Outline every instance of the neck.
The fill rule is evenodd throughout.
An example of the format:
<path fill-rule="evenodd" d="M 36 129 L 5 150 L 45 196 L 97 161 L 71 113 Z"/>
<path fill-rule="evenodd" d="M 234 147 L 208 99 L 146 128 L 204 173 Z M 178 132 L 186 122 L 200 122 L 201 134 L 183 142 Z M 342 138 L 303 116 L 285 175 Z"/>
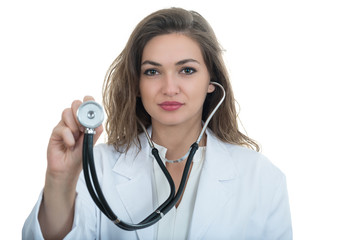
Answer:
<path fill-rule="evenodd" d="M 166 126 L 154 123 L 153 122 L 152 129 L 152 140 L 156 143 L 167 148 L 166 158 L 170 160 L 175 160 L 182 157 L 186 154 L 190 147 L 198 138 L 202 128 L 201 122 L 198 121 L 195 123 L 183 125 L 170 126 Z M 199 145 L 206 145 L 205 134 L 201 140 Z"/>

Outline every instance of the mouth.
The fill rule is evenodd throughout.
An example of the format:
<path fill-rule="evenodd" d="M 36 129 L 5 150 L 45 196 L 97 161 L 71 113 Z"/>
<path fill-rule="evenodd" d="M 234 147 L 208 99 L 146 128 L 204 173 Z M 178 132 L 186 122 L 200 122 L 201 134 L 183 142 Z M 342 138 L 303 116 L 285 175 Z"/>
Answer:
<path fill-rule="evenodd" d="M 159 104 L 159 105 L 163 110 L 168 111 L 174 111 L 182 107 L 184 104 L 179 102 L 173 101 L 166 101 Z"/>

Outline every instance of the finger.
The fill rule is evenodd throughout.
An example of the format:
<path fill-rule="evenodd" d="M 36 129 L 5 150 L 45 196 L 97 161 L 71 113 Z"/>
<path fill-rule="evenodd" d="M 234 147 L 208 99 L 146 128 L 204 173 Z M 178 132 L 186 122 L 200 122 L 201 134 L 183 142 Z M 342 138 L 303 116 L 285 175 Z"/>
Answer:
<path fill-rule="evenodd" d="M 75 120 L 75 122 L 77 125 L 80 131 L 83 132 L 85 131 L 85 129 L 79 122 L 77 118 L 77 113 L 78 109 L 82 103 L 80 100 L 75 100 L 74 102 L 73 100 L 71 107 L 73 119 Z"/>
<path fill-rule="evenodd" d="M 74 136 L 71 131 L 71 129 L 65 127 L 64 129 L 63 127 L 62 133 L 61 131 L 62 135 L 62 136 L 64 143 L 67 147 L 71 149 L 75 147 L 76 142 Z"/>
<path fill-rule="evenodd" d="M 83 102 L 90 101 L 95 101 L 95 99 L 91 96 L 86 96 L 83 98 Z"/>
<path fill-rule="evenodd" d="M 64 124 L 60 123 L 54 129 L 50 140 L 55 144 L 60 144 L 66 147 L 67 148 L 72 148 L 75 146 L 76 142 L 73 134 L 70 128 L 66 127 Z"/>
<path fill-rule="evenodd" d="M 69 128 L 74 136 L 75 139 L 78 139 L 81 131 L 80 127 L 77 122 L 77 121 L 74 116 L 72 112 L 72 109 L 68 108 L 69 109 L 65 109 L 62 114 L 62 121 L 65 126 Z"/>

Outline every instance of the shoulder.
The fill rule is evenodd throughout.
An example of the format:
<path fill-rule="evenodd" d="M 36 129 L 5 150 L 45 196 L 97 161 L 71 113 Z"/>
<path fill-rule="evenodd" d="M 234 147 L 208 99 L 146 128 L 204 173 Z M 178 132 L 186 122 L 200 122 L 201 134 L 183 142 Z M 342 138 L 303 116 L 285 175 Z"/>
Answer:
<path fill-rule="evenodd" d="M 275 175 L 273 176 L 283 177 L 284 175 L 282 171 L 276 166 L 272 163 L 270 159 L 261 153 L 245 147 L 243 146 L 235 145 L 227 143 L 224 143 L 226 149 L 229 155 L 233 161 L 235 166 L 239 169 L 245 169 L 256 172 L 261 172 L 262 174 Z"/>
<path fill-rule="evenodd" d="M 218 158 L 219 164 L 224 164 L 228 166 L 228 168 L 232 168 L 229 172 L 231 171 L 238 176 L 267 181 L 273 181 L 280 182 L 285 180 L 285 176 L 281 170 L 276 166 L 265 156 L 263 154 L 243 146 L 222 142 L 213 135 L 211 135 L 208 142 L 209 151 L 213 153 Z"/>

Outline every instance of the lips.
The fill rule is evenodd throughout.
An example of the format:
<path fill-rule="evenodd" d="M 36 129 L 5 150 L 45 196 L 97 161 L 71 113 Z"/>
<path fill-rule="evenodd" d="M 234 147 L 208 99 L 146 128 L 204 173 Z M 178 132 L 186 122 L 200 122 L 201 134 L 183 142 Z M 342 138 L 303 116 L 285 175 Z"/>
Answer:
<path fill-rule="evenodd" d="M 159 105 L 163 110 L 168 111 L 174 111 L 178 109 L 183 106 L 183 103 L 178 102 L 174 101 L 166 101 L 159 104 Z"/>

